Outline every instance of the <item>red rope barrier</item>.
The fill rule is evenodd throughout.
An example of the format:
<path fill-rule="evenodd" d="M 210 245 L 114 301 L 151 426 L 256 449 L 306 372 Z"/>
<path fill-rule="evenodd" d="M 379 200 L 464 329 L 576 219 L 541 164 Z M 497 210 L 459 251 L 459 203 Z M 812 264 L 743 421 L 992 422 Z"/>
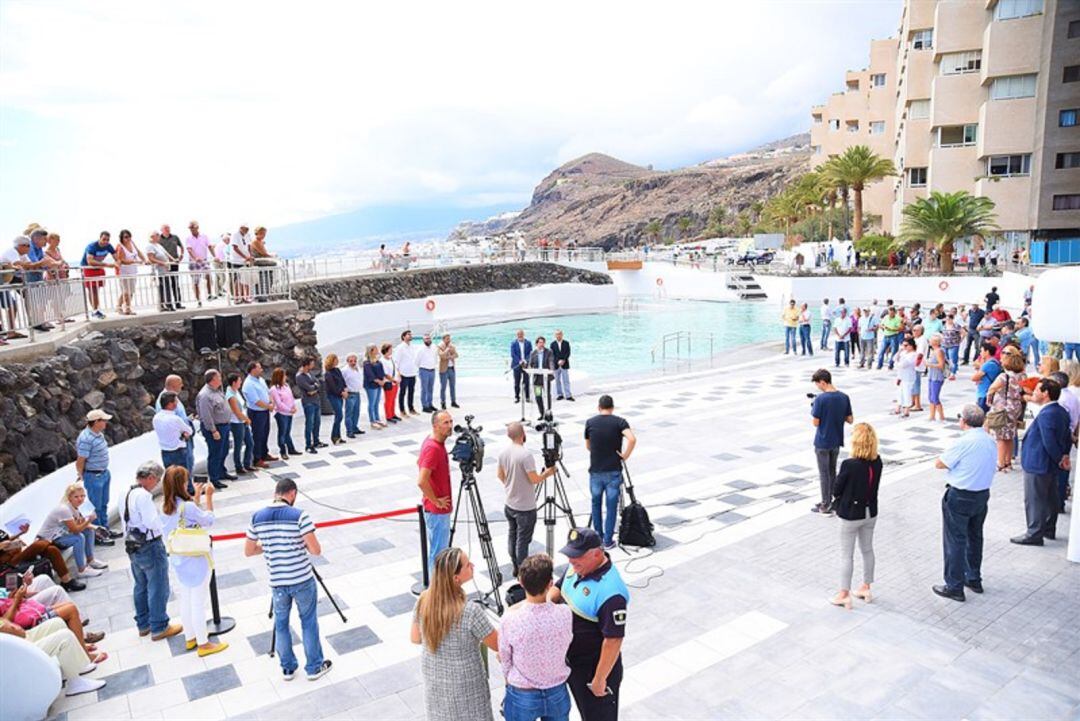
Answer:
<path fill-rule="evenodd" d="M 316 528 L 321 528 L 337 526 L 404 515 L 418 512 L 417 506 L 368 515 L 321 522 L 315 524 Z M 213 541 L 224 541 L 237 540 L 246 538 L 246 532 L 210 536 Z"/>

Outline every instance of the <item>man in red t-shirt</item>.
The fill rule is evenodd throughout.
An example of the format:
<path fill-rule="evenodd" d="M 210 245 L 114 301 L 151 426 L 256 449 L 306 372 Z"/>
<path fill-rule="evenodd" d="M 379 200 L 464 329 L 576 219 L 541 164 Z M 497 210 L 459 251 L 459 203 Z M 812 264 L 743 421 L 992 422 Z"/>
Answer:
<path fill-rule="evenodd" d="M 450 516 L 452 505 L 449 459 L 444 443 L 452 432 L 453 424 L 451 415 L 445 410 L 432 414 L 432 433 L 422 444 L 418 461 L 419 474 L 418 485 L 422 493 L 425 521 L 427 530 L 429 574 L 433 572 L 435 556 L 449 545 L 450 527 Z"/>

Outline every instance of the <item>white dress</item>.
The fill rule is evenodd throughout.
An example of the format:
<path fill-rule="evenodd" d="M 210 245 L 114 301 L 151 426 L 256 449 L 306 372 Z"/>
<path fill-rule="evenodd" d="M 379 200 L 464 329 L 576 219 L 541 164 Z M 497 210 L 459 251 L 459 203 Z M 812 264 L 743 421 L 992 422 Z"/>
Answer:
<path fill-rule="evenodd" d="M 901 407 L 907 407 L 912 405 L 912 399 L 914 391 L 914 385 L 916 378 L 916 367 L 917 353 L 902 350 L 896 360 L 897 375 L 899 382 L 898 400 Z"/>

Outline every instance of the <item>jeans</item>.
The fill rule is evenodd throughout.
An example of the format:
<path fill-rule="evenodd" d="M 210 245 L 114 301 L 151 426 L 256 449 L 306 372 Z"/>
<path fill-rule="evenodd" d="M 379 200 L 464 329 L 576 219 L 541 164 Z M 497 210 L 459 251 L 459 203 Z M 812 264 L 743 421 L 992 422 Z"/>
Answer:
<path fill-rule="evenodd" d="M 877 364 L 877 368 L 881 370 L 886 355 L 888 352 L 888 361 L 890 369 L 892 369 L 894 356 L 898 353 L 902 338 L 900 333 L 896 333 L 892 335 L 883 336 L 881 348 L 878 355 Z"/>
<path fill-rule="evenodd" d="M 429 578 L 433 576 L 435 556 L 449 546 L 451 513 L 435 513 L 425 510 L 424 514 L 427 533 Z"/>
<path fill-rule="evenodd" d="M 959 346 L 953 346 L 949 347 L 945 347 L 944 349 L 948 366 L 950 370 L 950 375 L 954 375 L 957 373 L 959 362 Z"/>
<path fill-rule="evenodd" d="M 912 396 L 917 399 L 916 404 L 921 403 L 922 378 L 923 374 L 921 371 L 916 371 L 915 379 L 912 385 Z"/>
<path fill-rule="evenodd" d="M 837 340 L 835 343 L 834 355 L 836 368 L 840 366 L 840 358 L 842 353 L 844 357 L 844 365 L 850 365 L 849 341 L 845 340 Z"/>
<path fill-rule="evenodd" d="M 447 400 L 447 388 L 449 385 L 451 403 L 456 403 L 456 367 L 449 366 L 444 372 L 440 373 L 440 396 L 441 406 L 445 408 Z"/>
<path fill-rule="evenodd" d="M 822 330 L 820 344 L 820 350 L 828 350 L 828 340 L 832 325 L 831 319 L 824 319 L 822 325 Z"/>
<path fill-rule="evenodd" d="M 401 375 L 400 386 L 398 400 L 398 406 L 400 413 L 404 413 L 407 409 L 411 412 L 415 413 L 414 404 L 414 400 L 416 377 Z"/>
<path fill-rule="evenodd" d="M 1080 343 L 1064 343 L 1063 348 L 1062 361 L 1072 359 L 1080 362 Z"/>
<path fill-rule="evenodd" d="M 573 394 L 571 388 L 568 369 L 564 367 L 556 367 L 554 379 L 555 379 L 556 395 L 565 398 L 572 398 Z"/>
<path fill-rule="evenodd" d="M 166 609 L 169 594 L 168 559 L 163 541 L 160 537 L 148 543 L 130 556 L 131 570 L 134 581 L 134 591 L 135 621 L 137 628 L 141 631 L 148 629 L 155 634 L 164 631 L 168 625 L 169 619 Z"/>
<path fill-rule="evenodd" d="M 251 420 L 251 430 L 253 438 L 253 449 L 254 461 L 257 462 L 264 460 L 269 454 L 268 442 L 269 438 L 270 422 L 270 414 L 268 410 L 255 410 L 249 408 L 248 415 Z"/>
<path fill-rule="evenodd" d="M 296 453 L 297 452 L 291 437 L 291 432 L 293 416 L 280 413 L 275 413 L 275 419 L 277 427 L 277 441 L 280 454 Z"/>
<path fill-rule="evenodd" d="M 341 427 L 344 415 L 344 400 L 339 396 L 328 395 L 328 400 L 333 412 L 333 422 L 330 435 L 332 442 L 341 438 Z"/>
<path fill-rule="evenodd" d="M 568 720 L 571 707 L 570 695 L 565 683 L 549 689 L 519 689 L 510 685 L 506 685 L 503 707 L 503 714 L 506 721 L 563 721 Z"/>
<path fill-rule="evenodd" d="M 86 489 L 87 496 L 93 507 L 96 515 L 95 524 L 104 527 L 108 527 L 108 503 L 110 495 L 110 488 L 111 474 L 107 469 L 99 472 L 84 470 L 83 477 L 83 482 Z"/>
<path fill-rule="evenodd" d="M 798 331 L 797 327 L 785 327 L 785 354 L 797 352 L 798 345 L 797 342 L 797 335 Z"/>
<path fill-rule="evenodd" d="M 823 505 L 831 505 L 833 500 L 832 488 L 835 482 L 839 448 L 831 448 L 827 449 L 815 448 L 815 452 L 819 474 L 820 491 Z"/>
<path fill-rule="evenodd" d="M 858 520 L 852 520 L 840 519 L 841 558 L 840 589 L 845 590 L 850 590 L 853 576 L 854 564 L 853 555 L 857 539 L 862 556 L 863 577 L 864 583 L 868 585 L 874 582 L 875 557 L 872 544 L 873 534 L 877 518 L 872 517 Z"/>
<path fill-rule="evenodd" d="M 208 448 L 207 467 L 208 478 L 213 483 L 219 483 L 227 473 L 225 465 L 225 461 L 228 455 L 230 443 L 230 423 L 223 423 L 213 427 L 203 426 L 203 434 Z M 212 434 L 215 429 L 218 433 L 220 439 L 215 441 Z"/>
<path fill-rule="evenodd" d="M 981 339 L 979 333 L 973 329 L 969 328 L 964 344 L 963 361 L 966 365 L 970 360 L 970 353 L 973 348 L 976 352 L 976 355 L 978 355 Z"/>
<path fill-rule="evenodd" d="M 51 542 L 60 549 L 71 548 L 75 559 L 76 565 L 79 570 L 85 569 L 88 561 L 94 559 L 94 551 L 95 533 L 91 526 L 78 533 L 69 533 L 56 538 Z"/>
<path fill-rule="evenodd" d="M 983 552 L 983 526 L 987 513 L 989 490 L 967 491 L 950 487 L 946 489 L 942 502 L 944 566 L 944 580 L 946 588 L 954 592 L 962 590 L 965 582 L 981 581 L 981 564 Z"/>
<path fill-rule="evenodd" d="M 803 325 L 800 325 L 798 329 L 802 355 L 813 355 L 813 345 L 811 337 L 811 327 L 808 323 Z"/>
<path fill-rule="evenodd" d="M 253 448 L 254 448 L 253 436 L 250 425 L 243 423 L 229 423 L 233 442 L 233 451 L 234 471 L 239 472 L 246 468 L 251 468 L 254 460 Z"/>
<path fill-rule="evenodd" d="M 514 510 L 507 506 L 504 511 L 508 524 L 508 550 L 512 562 L 513 574 L 516 577 L 521 564 L 529 555 L 529 548 L 532 540 L 537 517 L 537 510 L 522 511 Z"/>
<path fill-rule="evenodd" d="M 374 388 L 365 388 L 365 392 L 367 399 L 368 420 L 372 424 L 379 422 L 380 418 L 380 413 L 379 413 L 381 390 L 378 386 Z"/>
<path fill-rule="evenodd" d="M 357 434 L 359 430 L 359 422 L 361 399 L 359 392 L 349 392 L 345 402 L 344 412 L 346 432 L 348 436 L 353 436 Z M 370 403 L 369 405 L 369 420 L 370 418 Z"/>
<path fill-rule="evenodd" d="M 421 387 L 420 393 L 421 395 L 421 405 L 422 409 L 428 409 L 433 407 L 434 397 L 434 383 L 436 371 L 433 369 L 419 368 L 419 375 Z"/>
<path fill-rule="evenodd" d="M 178 466 L 186 468 L 187 458 L 186 446 L 175 450 L 161 450 L 162 464 L 166 470 L 171 466 Z M 190 475 L 191 469 L 187 469 Z"/>
<path fill-rule="evenodd" d="M 1033 338 L 1029 345 L 1028 349 L 1024 349 L 1023 354 L 1025 361 L 1028 359 L 1029 355 L 1033 358 L 1033 361 L 1036 366 L 1040 363 L 1041 359 L 1039 346 L 1039 342 Z"/>
<path fill-rule="evenodd" d="M 621 471 L 606 471 L 604 472 L 590 472 L 590 487 L 592 506 L 591 518 L 593 527 L 597 533 L 602 535 L 605 544 L 612 544 L 613 540 L 622 478 Z M 605 504 L 607 517 L 602 522 L 602 508 Z"/>
<path fill-rule="evenodd" d="M 321 421 L 321 409 L 317 403 L 302 404 L 305 420 L 304 436 L 305 438 L 305 448 L 308 449 L 314 448 L 319 441 L 319 437 Z"/>
<path fill-rule="evenodd" d="M 276 640 L 276 648 L 283 671 L 287 673 L 294 673 L 298 666 L 298 662 L 292 647 L 290 624 L 291 607 L 295 601 L 300 618 L 305 660 L 305 671 L 309 676 L 319 671 L 323 664 L 324 658 L 319 635 L 317 611 L 317 587 L 314 577 L 297 584 L 272 588 L 272 602 Z"/>

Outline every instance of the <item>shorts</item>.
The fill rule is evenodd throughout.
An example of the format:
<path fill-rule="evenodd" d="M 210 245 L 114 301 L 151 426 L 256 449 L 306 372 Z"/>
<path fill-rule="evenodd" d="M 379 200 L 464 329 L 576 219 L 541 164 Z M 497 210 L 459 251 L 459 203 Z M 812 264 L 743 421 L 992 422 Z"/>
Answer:
<path fill-rule="evenodd" d="M 205 275 L 209 273 L 210 267 L 209 260 L 205 259 L 201 260 L 196 259 L 188 261 L 188 266 L 189 272 Z"/>
<path fill-rule="evenodd" d="M 81 269 L 82 270 L 84 281 L 84 287 L 89 288 L 99 288 L 104 285 L 104 281 L 100 280 L 91 280 L 94 279 L 105 277 L 105 268 L 96 268 L 90 267 Z"/>
<path fill-rule="evenodd" d="M 940 405 L 940 394 L 944 381 L 942 380 L 928 380 L 928 400 L 931 405 Z"/>
<path fill-rule="evenodd" d="M 5 290 L 0 290 L 0 308 L 8 309 L 17 307 L 17 302 L 15 296 L 11 291 Z"/>

